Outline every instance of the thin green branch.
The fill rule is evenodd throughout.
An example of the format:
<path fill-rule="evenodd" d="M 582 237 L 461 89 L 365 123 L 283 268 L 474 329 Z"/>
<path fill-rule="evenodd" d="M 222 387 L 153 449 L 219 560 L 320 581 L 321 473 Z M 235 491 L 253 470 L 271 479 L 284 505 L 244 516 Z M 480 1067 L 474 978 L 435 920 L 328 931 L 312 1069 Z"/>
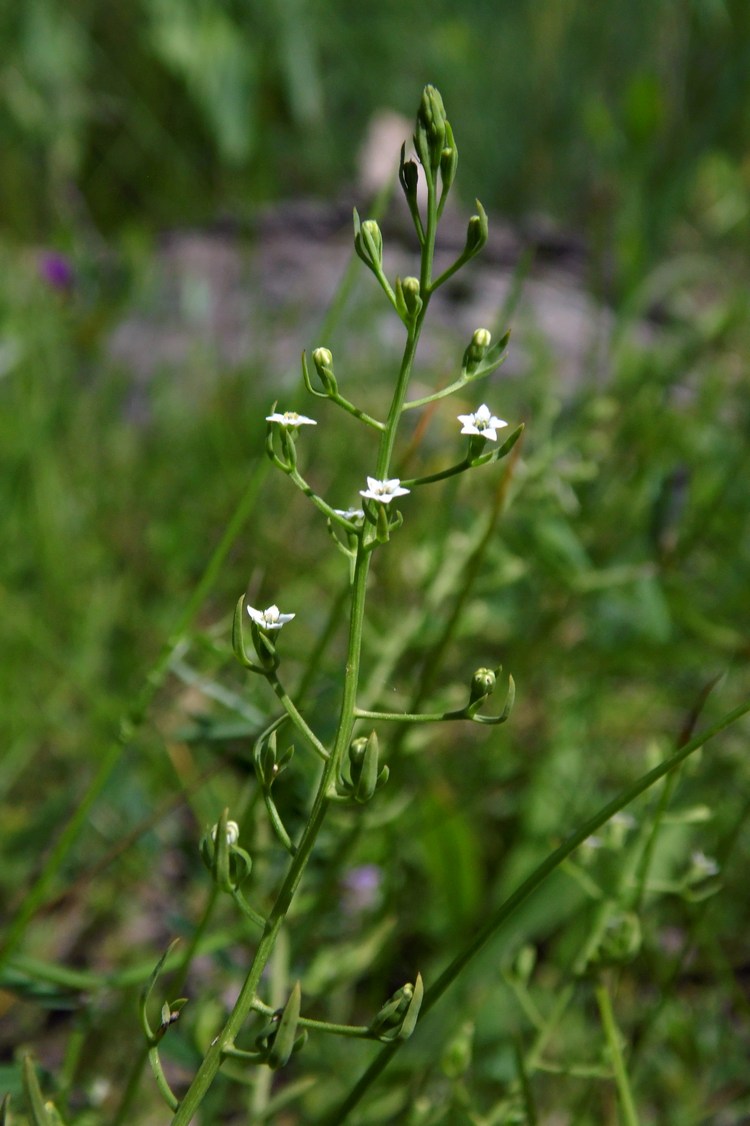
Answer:
<path fill-rule="evenodd" d="M 267 678 L 277 697 L 281 703 L 290 719 L 315 752 L 323 761 L 328 761 L 329 753 L 302 716 L 288 694 L 275 671 L 272 670 L 266 673 Z"/>
<path fill-rule="evenodd" d="M 621 1036 L 614 1017 L 609 990 L 603 982 L 594 989 L 599 1008 L 606 1040 L 609 1058 L 611 1061 L 619 1098 L 624 1126 L 639 1126 L 639 1120 L 630 1086 L 621 1046 Z"/>

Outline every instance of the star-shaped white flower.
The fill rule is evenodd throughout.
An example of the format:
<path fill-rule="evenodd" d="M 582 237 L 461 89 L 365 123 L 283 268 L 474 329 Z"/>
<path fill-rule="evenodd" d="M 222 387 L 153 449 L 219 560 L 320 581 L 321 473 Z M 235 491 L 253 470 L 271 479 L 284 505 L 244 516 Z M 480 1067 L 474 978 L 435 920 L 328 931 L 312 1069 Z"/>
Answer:
<path fill-rule="evenodd" d="M 306 416 L 299 414 L 294 411 L 288 411 L 284 412 L 276 412 L 266 417 L 266 421 L 276 424 L 288 430 L 297 430 L 300 426 L 307 425 L 317 425 L 316 421 Z"/>
<path fill-rule="evenodd" d="M 486 404 L 482 404 L 474 414 L 457 416 L 459 421 L 463 423 L 461 434 L 478 435 L 486 439 L 497 441 L 497 430 L 507 426 L 507 422 L 493 415 Z"/>
<path fill-rule="evenodd" d="M 282 614 L 275 604 L 262 611 L 254 608 L 249 605 L 246 606 L 247 611 L 253 622 L 261 629 L 266 631 L 279 630 L 296 616 L 294 613 L 290 614 Z"/>
<path fill-rule="evenodd" d="M 352 507 L 344 510 L 340 509 L 334 509 L 335 514 L 349 521 L 358 521 L 364 519 L 364 510 Z"/>
<path fill-rule="evenodd" d="M 360 495 L 383 504 L 387 504 L 396 497 L 408 494 L 411 490 L 401 487 L 400 479 L 380 480 L 367 476 L 368 489 L 364 490 L 360 490 Z"/>

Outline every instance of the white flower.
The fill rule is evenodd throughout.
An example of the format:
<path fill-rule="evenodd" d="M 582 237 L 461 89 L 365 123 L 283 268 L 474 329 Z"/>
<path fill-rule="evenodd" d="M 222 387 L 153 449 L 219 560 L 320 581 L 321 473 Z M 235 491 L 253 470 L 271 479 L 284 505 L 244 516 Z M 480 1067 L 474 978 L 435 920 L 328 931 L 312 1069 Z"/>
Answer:
<path fill-rule="evenodd" d="M 294 618 L 295 614 L 284 614 L 280 612 L 278 607 L 275 604 L 262 611 L 256 609 L 247 604 L 247 612 L 255 624 L 260 628 L 267 631 L 281 629 L 286 623 Z"/>
<path fill-rule="evenodd" d="M 360 495 L 366 498 L 372 499 L 383 504 L 387 504 L 396 497 L 408 494 L 411 490 L 401 487 L 400 479 L 380 480 L 367 476 L 368 489 L 364 490 L 360 490 Z"/>
<path fill-rule="evenodd" d="M 352 507 L 344 510 L 340 509 L 334 509 L 335 514 L 345 519 L 351 521 L 364 520 L 364 510 Z"/>
<path fill-rule="evenodd" d="M 493 415 L 486 404 L 482 404 L 474 414 L 456 416 L 463 425 L 460 433 L 478 435 L 486 439 L 497 441 L 497 430 L 507 426 L 507 422 Z"/>
<path fill-rule="evenodd" d="M 266 421 L 277 424 L 288 430 L 295 430 L 304 425 L 317 425 L 316 421 L 294 411 L 288 411 L 283 413 L 276 412 L 266 417 Z"/>
<path fill-rule="evenodd" d="M 236 844 L 239 838 L 239 828 L 238 823 L 232 820 L 228 820 L 226 823 L 226 836 L 228 845 L 232 846 Z M 215 824 L 211 831 L 211 836 L 214 841 L 216 841 L 218 830 L 218 824 Z"/>

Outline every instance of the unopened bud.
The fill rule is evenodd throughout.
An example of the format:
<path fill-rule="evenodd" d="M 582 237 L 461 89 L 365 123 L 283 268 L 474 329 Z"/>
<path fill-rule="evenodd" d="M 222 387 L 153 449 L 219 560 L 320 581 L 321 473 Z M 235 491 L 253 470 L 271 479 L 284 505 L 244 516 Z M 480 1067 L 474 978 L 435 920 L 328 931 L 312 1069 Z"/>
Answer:
<path fill-rule="evenodd" d="M 424 993 L 424 986 L 419 973 L 414 984 L 408 983 L 395 992 L 387 1002 L 383 1005 L 370 1025 L 370 1031 L 382 1041 L 406 1040 L 411 1034 L 415 1026 Z"/>
<path fill-rule="evenodd" d="M 406 321 L 414 321 L 421 311 L 423 304 L 420 295 L 420 283 L 417 277 L 407 277 L 403 279 L 396 279 L 396 301 L 399 312 Z"/>
<path fill-rule="evenodd" d="M 378 223 L 374 220 L 366 220 L 360 224 L 359 217 L 355 209 L 354 216 L 355 238 L 355 248 L 358 255 L 370 268 L 379 273 L 382 267 L 382 258 L 383 246 L 382 235 Z"/>
<path fill-rule="evenodd" d="M 435 87 L 429 85 L 424 88 L 418 112 L 414 137 L 415 149 L 424 167 L 433 171 L 438 168 L 445 145 L 447 120 L 441 95 Z"/>
<path fill-rule="evenodd" d="M 237 822 L 229 819 L 226 823 L 226 837 L 228 845 L 232 846 L 236 844 L 239 838 L 239 827 Z M 216 823 L 211 830 L 212 839 L 215 843 L 219 826 Z"/>
<path fill-rule="evenodd" d="M 464 353 L 463 362 L 463 368 L 469 375 L 478 368 L 485 356 L 491 344 L 491 334 L 487 329 L 481 328 L 474 332 L 471 342 Z"/>
<path fill-rule="evenodd" d="M 488 218 L 480 202 L 476 201 L 478 213 L 470 218 L 468 225 L 466 242 L 464 254 L 468 256 L 472 256 L 479 252 L 487 242 L 488 236 Z"/>
<path fill-rule="evenodd" d="M 336 788 L 339 796 L 351 798 L 362 805 L 371 799 L 377 790 L 387 782 L 389 774 L 388 766 L 379 767 L 379 748 L 377 735 L 374 730 L 368 737 L 359 737 L 350 744 L 347 758 L 343 764 Z"/>
<path fill-rule="evenodd" d="M 471 684 L 470 705 L 487 697 L 493 692 L 496 682 L 496 673 L 492 670 L 488 668 L 478 668 L 472 678 Z"/>
<path fill-rule="evenodd" d="M 318 347 L 313 351 L 312 356 L 316 371 L 325 391 L 332 393 L 337 390 L 337 385 L 333 370 L 333 359 L 331 351 L 327 348 L 323 347 Z"/>
<path fill-rule="evenodd" d="M 414 160 L 402 161 L 399 171 L 399 179 L 403 190 L 407 200 L 416 200 L 418 188 L 418 166 Z"/>

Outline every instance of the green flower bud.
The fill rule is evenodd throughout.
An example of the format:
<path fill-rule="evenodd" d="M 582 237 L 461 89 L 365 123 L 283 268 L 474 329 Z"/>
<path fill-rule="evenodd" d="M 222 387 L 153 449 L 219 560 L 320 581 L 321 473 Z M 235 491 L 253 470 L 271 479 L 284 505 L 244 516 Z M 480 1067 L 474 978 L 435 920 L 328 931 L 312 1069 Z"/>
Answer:
<path fill-rule="evenodd" d="M 333 359 L 331 351 L 324 347 L 318 347 L 313 351 L 312 356 L 316 371 L 321 382 L 326 392 L 331 393 L 336 393 L 338 389 L 333 370 Z"/>
<path fill-rule="evenodd" d="M 369 1027 L 371 1031 L 380 1041 L 406 1040 L 414 1030 L 425 990 L 419 973 L 414 984 L 408 983 L 395 992 L 381 1008 Z"/>
<path fill-rule="evenodd" d="M 359 257 L 377 274 L 382 271 L 383 242 L 382 235 L 378 223 L 374 220 L 368 220 L 360 222 L 356 208 L 354 212 L 355 244 L 355 249 Z"/>
<path fill-rule="evenodd" d="M 360 737 L 352 741 L 349 750 L 349 759 L 353 767 L 360 767 L 364 760 L 368 743 L 372 738 L 377 746 L 377 738 L 374 731 L 370 737 Z"/>
<path fill-rule="evenodd" d="M 199 847 L 202 861 L 211 874 L 214 881 L 223 891 L 231 892 L 239 887 L 249 875 L 252 867 L 252 860 L 246 851 L 238 846 L 239 830 L 236 822 L 228 821 L 228 811 L 224 810 L 217 824 L 203 835 Z"/>
<path fill-rule="evenodd" d="M 494 690 L 497 677 L 495 672 L 488 668 L 483 667 L 476 670 L 471 680 L 470 706 L 489 696 Z"/>
<path fill-rule="evenodd" d="M 469 219 L 464 255 L 470 257 L 478 253 L 486 244 L 488 237 L 488 218 L 480 202 L 476 201 L 478 213 Z"/>
<path fill-rule="evenodd" d="M 286 1065 L 292 1054 L 303 1046 L 306 1038 L 306 1033 L 300 1038 L 297 1033 L 297 1025 L 299 1020 L 301 1004 L 301 989 L 298 981 L 292 991 L 286 1005 L 281 1013 L 275 1033 L 272 1037 L 267 1058 L 267 1063 L 272 1069 L 276 1070 Z"/>
<path fill-rule="evenodd" d="M 481 328 L 475 331 L 471 341 L 464 353 L 462 364 L 462 368 L 465 373 L 472 374 L 476 371 L 484 359 L 489 349 L 491 342 L 491 334 L 487 329 Z"/>
<path fill-rule="evenodd" d="M 260 741 L 255 750 L 254 759 L 258 776 L 263 788 L 269 791 L 273 784 L 290 763 L 294 753 L 294 745 L 290 746 L 279 758 L 277 751 L 277 741 L 275 730 L 269 736 L 267 740 Z"/>
<path fill-rule="evenodd" d="M 300 1014 L 301 994 L 299 981 L 294 987 L 285 1007 L 274 1014 L 255 1039 L 255 1045 L 261 1060 L 275 1071 L 287 1064 L 292 1055 L 303 1047 L 308 1037 L 305 1029 L 298 1033 L 297 1028 Z"/>
<path fill-rule="evenodd" d="M 329 349 L 322 347 L 318 347 L 313 352 L 313 358 L 317 369 L 321 368 L 331 368 L 333 361 L 332 353 Z"/>
<path fill-rule="evenodd" d="M 424 168 L 433 171 L 438 168 L 445 145 L 447 120 L 441 95 L 435 87 L 429 85 L 424 88 L 418 112 L 414 137 L 415 149 Z"/>
<path fill-rule="evenodd" d="M 388 766 L 379 767 L 379 747 L 376 733 L 374 730 L 367 738 L 361 737 L 353 740 L 349 747 L 347 759 L 343 765 L 336 787 L 339 796 L 351 798 L 362 805 L 370 800 L 378 789 L 386 783 L 389 776 Z"/>
<path fill-rule="evenodd" d="M 418 166 L 414 160 L 404 160 L 405 152 L 405 145 L 402 149 L 401 160 L 399 171 L 399 179 L 407 201 L 412 202 L 416 201 L 418 189 Z"/>
<path fill-rule="evenodd" d="M 423 304 L 420 294 L 420 281 L 415 277 L 407 277 L 403 279 L 397 278 L 395 287 L 396 305 L 401 316 L 407 323 L 415 321 L 422 308 Z"/>
<path fill-rule="evenodd" d="M 180 1018 L 181 1011 L 187 1003 L 188 998 L 179 998 L 174 1001 L 170 1002 L 165 1001 L 162 1007 L 160 1017 L 160 1025 L 156 1035 L 159 1040 L 165 1035 L 171 1025 L 175 1024 Z"/>

